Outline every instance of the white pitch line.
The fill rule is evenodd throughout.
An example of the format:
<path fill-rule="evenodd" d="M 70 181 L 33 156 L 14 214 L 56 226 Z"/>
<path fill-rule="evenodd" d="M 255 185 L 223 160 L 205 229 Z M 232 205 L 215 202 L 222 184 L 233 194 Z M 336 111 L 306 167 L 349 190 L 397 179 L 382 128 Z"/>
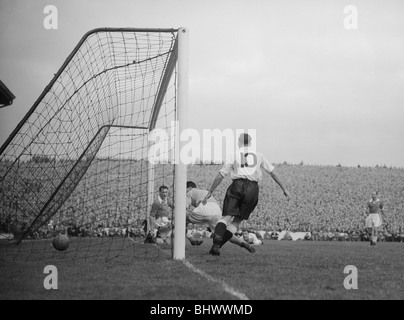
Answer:
<path fill-rule="evenodd" d="M 180 261 L 184 263 L 185 267 L 186 266 L 192 270 L 193 271 L 199 274 L 205 278 L 209 281 L 211 281 L 215 283 L 220 283 L 225 291 L 238 298 L 241 300 L 250 300 L 244 293 L 240 292 L 227 284 L 224 281 L 216 279 L 208 274 L 192 265 L 190 262 L 184 259 Z"/>
<path fill-rule="evenodd" d="M 220 283 L 225 291 L 238 298 L 241 300 L 249 300 L 249 299 L 244 293 L 240 292 L 227 284 L 224 281 L 216 279 L 208 274 L 192 265 L 189 261 L 185 260 L 181 261 L 189 268 L 193 271 L 199 274 L 208 280 L 216 283 Z"/>

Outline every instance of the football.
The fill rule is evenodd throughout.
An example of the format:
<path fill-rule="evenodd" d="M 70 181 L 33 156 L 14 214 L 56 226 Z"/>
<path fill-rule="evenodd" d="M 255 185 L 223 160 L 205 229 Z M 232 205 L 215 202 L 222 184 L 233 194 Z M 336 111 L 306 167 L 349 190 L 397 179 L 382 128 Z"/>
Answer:
<path fill-rule="evenodd" d="M 69 237 L 68 239 L 67 235 L 61 234 L 54 237 L 53 240 L 52 244 L 55 249 L 59 251 L 63 251 L 66 250 L 69 246 Z"/>

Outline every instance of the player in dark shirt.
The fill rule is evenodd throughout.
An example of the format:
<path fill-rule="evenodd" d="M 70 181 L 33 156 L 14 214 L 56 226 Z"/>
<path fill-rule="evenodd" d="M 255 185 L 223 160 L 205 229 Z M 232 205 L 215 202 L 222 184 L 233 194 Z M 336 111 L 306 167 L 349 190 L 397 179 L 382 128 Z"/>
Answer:
<path fill-rule="evenodd" d="M 370 245 L 375 246 L 377 241 L 377 236 L 378 228 L 380 228 L 382 224 L 382 215 L 384 214 L 383 209 L 384 206 L 382 201 L 378 197 L 378 192 L 372 192 L 372 198 L 367 202 L 368 215 L 366 218 L 365 222 L 369 237 L 370 241 Z"/>

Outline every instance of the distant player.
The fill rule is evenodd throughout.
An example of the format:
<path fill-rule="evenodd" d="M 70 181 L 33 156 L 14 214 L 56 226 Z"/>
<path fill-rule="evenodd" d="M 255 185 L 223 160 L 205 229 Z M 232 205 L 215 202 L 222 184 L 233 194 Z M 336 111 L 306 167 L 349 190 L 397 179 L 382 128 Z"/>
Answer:
<path fill-rule="evenodd" d="M 220 255 L 220 249 L 233 235 L 238 229 L 241 222 L 248 219 L 250 215 L 258 203 L 259 190 L 258 183 L 262 178 L 262 170 L 268 173 L 281 188 L 286 198 L 289 200 L 289 194 L 281 181 L 274 171 L 274 167 L 262 154 L 257 152 L 251 148 L 251 137 L 247 134 L 242 134 L 239 138 L 239 147 L 241 153 L 239 159 L 236 158 L 231 162 L 224 165 L 215 178 L 210 189 L 202 203 L 206 203 L 216 188 L 227 175 L 231 174 L 232 183 L 227 190 L 224 201 L 222 216 L 215 228 L 213 239 L 213 245 L 209 253 L 213 255 Z"/>
<path fill-rule="evenodd" d="M 207 190 L 198 189 L 195 183 L 191 181 L 187 181 L 187 222 L 190 222 L 194 224 L 202 225 L 206 224 L 213 230 L 215 229 L 216 225 L 221 218 L 222 213 L 220 207 L 218 203 L 214 197 L 210 197 L 204 206 L 202 203 L 208 193 Z M 250 244 L 235 236 L 234 236 L 229 239 L 229 241 L 247 250 L 252 253 L 256 251 Z M 192 244 L 193 239 L 189 237 L 187 231 L 187 237 Z"/>
<path fill-rule="evenodd" d="M 378 228 L 380 228 L 382 224 L 382 218 L 381 214 L 384 215 L 383 208 L 383 203 L 378 197 L 378 192 L 372 192 L 371 198 L 367 204 L 368 212 L 369 213 L 365 220 L 365 222 L 369 237 L 371 246 L 375 246 L 377 241 L 377 236 Z"/>

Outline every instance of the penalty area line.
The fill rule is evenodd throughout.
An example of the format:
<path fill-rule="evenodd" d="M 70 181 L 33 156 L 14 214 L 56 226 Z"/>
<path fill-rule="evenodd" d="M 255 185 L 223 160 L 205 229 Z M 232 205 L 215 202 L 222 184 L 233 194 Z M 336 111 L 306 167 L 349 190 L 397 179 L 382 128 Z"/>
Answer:
<path fill-rule="evenodd" d="M 240 292 L 223 281 L 215 278 L 203 271 L 199 269 L 194 266 L 188 261 L 184 259 L 182 261 L 184 264 L 186 266 L 194 272 L 197 273 L 202 276 L 209 281 L 221 284 L 221 285 L 225 291 L 238 298 L 241 300 L 249 300 L 249 299 L 244 293 Z"/>

